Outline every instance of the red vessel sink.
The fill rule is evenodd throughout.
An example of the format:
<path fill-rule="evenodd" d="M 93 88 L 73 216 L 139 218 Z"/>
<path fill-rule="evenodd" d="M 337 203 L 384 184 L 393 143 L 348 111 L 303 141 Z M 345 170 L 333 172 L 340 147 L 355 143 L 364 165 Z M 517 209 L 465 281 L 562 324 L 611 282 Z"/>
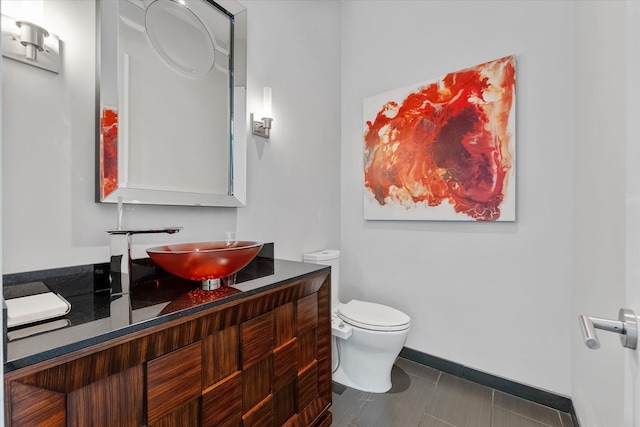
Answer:
<path fill-rule="evenodd" d="M 215 241 L 209 242 L 190 243 L 167 245 L 150 248 L 146 250 L 151 259 L 161 268 L 174 275 L 187 280 L 202 281 L 224 278 L 239 271 L 253 260 L 262 247 L 262 243 L 247 241 Z"/>

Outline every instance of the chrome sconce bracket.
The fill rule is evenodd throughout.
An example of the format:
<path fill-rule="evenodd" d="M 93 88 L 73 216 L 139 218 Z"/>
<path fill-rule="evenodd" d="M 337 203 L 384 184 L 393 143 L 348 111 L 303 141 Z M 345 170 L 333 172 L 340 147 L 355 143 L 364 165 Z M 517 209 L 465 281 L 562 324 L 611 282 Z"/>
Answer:
<path fill-rule="evenodd" d="M 52 34 L 42 27 L 33 23 L 26 21 L 20 21 L 2 14 L 1 19 L 0 26 L 2 30 L 2 56 L 56 73 L 60 72 L 60 41 L 57 35 Z"/>
<path fill-rule="evenodd" d="M 273 119 L 268 117 L 264 117 L 261 121 L 254 120 L 254 115 L 255 114 L 251 113 L 251 118 L 250 118 L 252 125 L 252 134 L 269 140 L 270 135 L 270 131 Z"/>

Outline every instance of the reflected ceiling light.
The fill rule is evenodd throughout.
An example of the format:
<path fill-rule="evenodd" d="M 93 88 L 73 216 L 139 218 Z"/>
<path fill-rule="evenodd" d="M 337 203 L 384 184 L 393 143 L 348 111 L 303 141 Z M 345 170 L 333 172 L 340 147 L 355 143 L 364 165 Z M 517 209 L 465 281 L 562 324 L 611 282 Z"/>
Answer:
<path fill-rule="evenodd" d="M 11 59 L 41 68 L 55 73 L 59 73 L 60 66 L 59 49 L 59 37 L 50 33 L 43 27 L 27 20 L 16 20 L 3 14 L 1 17 L 0 27 L 2 28 L 2 55 Z"/>
<path fill-rule="evenodd" d="M 254 114 L 251 112 L 252 134 L 269 140 L 270 135 L 270 131 L 273 119 L 272 118 L 272 89 L 269 87 L 265 87 L 263 95 L 263 116 L 261 121 L 254 120 Z"/>

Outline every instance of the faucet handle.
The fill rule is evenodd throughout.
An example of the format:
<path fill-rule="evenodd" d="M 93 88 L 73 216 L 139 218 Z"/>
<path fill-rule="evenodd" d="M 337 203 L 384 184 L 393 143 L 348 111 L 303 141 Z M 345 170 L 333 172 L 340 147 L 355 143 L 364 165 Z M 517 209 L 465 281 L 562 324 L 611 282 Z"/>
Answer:
<path fill-rule="evenodd" d="M 160 228 L 134 229 L 123 229 L 107 230 L 105 231 L 111 235 L 124 235 L 145 234 L 162 233 L 173 234 L 178 232 L 184 228 L 182 227 L 162 227 Z"/>

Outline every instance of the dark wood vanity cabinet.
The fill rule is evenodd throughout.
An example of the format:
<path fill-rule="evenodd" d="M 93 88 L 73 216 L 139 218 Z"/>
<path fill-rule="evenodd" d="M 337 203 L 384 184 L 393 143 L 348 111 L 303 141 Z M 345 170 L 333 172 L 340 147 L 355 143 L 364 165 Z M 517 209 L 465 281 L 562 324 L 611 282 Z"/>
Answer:
<path fill-rule="evenodd" d="M 137 426 L 161 427 L 214 426 L 329 426 L 331 422 L 331 346 L 329 276 L 328 271 L 320 271 L 293 282 L 152 327 L 109 341 L 5 374 L 5 421 L 8 426 Z"/>

